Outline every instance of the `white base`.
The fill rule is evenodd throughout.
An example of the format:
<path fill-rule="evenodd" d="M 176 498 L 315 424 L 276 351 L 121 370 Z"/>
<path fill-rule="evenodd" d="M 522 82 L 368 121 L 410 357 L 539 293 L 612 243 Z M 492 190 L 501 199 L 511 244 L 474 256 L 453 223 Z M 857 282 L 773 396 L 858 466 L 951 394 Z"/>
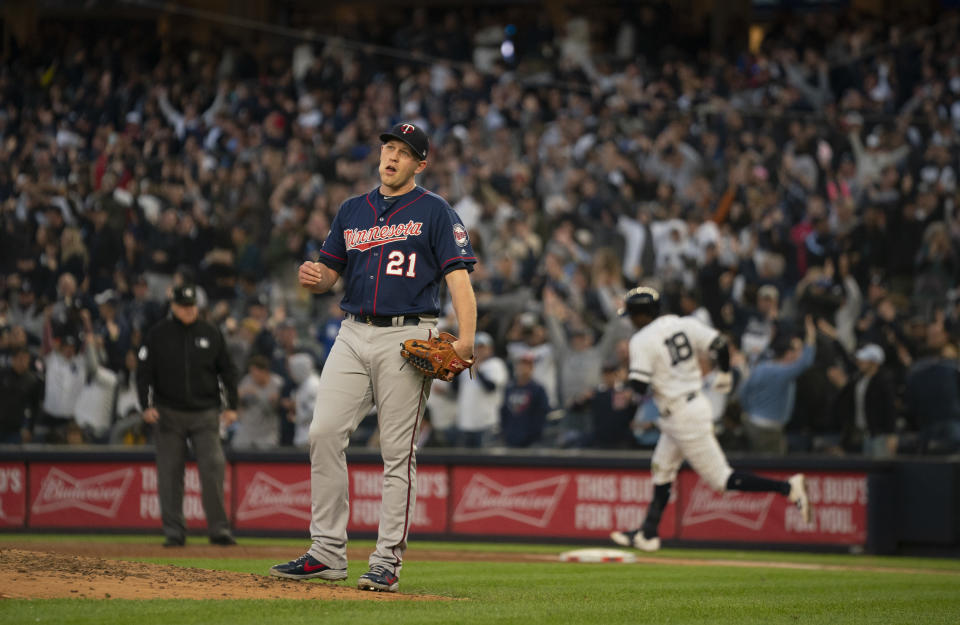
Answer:
<path fill-rule="evenodd" d="M 631 563 L 636 562 L 636 557 L 633 553 L 617 549 L 603 548 L 587 548 L 564 552 L 559 555 L 560 561 L 567 562 L 602 563 L 606 562 L 623 563 Z"/>

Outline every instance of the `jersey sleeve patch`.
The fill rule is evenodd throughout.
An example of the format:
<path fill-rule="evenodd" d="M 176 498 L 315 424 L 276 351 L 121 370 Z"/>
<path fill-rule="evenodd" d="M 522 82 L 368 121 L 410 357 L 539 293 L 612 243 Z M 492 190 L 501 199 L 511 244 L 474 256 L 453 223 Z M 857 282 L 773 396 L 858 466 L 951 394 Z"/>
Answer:
<path fill-rule="evenodd" d="M 453 225 L 453 235 L 455 243 L 461 248 L 466 248 L 469 242 L 468 234 L 464 226 L 458 222 Z"/>

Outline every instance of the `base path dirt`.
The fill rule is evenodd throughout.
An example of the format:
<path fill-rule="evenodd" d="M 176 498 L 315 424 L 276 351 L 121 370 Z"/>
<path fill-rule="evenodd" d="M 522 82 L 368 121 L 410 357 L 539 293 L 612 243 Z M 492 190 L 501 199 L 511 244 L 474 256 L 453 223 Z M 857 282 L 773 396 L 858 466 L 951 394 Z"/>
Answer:
<path fill-rule="evenodd" d="M 182 548 L 163 548 L 158 542 L 116 543 L 85 541 L 81 538 L 76 542 L 55 542 L 19 541 L 13 536 L 0 538 L 0 598 L 53 598 L 72 597 L 138 599 L 168 598 L 189 599 L 340 599 L 381 601 L 400 600 L 451 600 L 441 596 L 382 593 L 356 590 L 354 579 L 338 583 L 278 579 L 268 575 L 209 570 L 131 561 L 140 558 L 189 559 L 256 559 L 285 562 L 303 553 L 288 547 L 243 545 L 225 547 L 209 545 L 200 538 Z M 639 565 L 727 566 L 808 570 L 867 571 L 958 575 L 956 570 L 918 569 L 865 566 L 844 566 L 783 562 L 727 560 L 643 556 L 636 559 Z M 484 552 L 413 548 L 404 556 L 407 561 L 441 561 L 558 562 L 556 553 Z M 369 548 L 349 548 L 347 557 L 352 561 L 367 561 Z"/>
<path fill-rule="evenodd" d="M 76 555 L 77 548 L 37 550 L 38 545 L 27 544 L 20 548 L 0 548 L 0 598 L 43 598 L 186 599 L 343 599 L 380 601 L 403 600 L 450 600 L 439 596 L 361 591 L 346 582 L 298 581 L 253 574 L 107 559 L 93 555 Z M 171 551 L 145 545 L 108 545 L 87 543 L 81 551 L 107 551 L 123 557 L 171 557 Z M 249 548 L 200 547 L 177 550 L 184 557 L 249 557 Z"/>

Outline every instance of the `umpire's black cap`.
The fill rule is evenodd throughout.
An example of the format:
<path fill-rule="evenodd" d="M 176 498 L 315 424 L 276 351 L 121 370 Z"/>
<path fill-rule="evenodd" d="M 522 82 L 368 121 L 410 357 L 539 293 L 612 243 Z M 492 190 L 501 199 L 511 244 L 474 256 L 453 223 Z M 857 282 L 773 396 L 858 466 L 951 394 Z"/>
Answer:
<path fill-rule="evenodd" d="M 173 290 L 173 294 L 172 301 L 176 304 L 182 306 L 191 306 L 196 305 L 197 301 L 196 291 L 196 287 L 192 285 L 187 284 L 176 286 Z"/>
<path fill-rule="evenodd" d="M 624 301 L 624 307 L 619 312 L 621 316 L 637 314 L 646 314 L 652 317 L 657 317 L 660 313 L 660 309 L 661 305 L 659 292 L 655 289 L 650 287 L 637 287 L 628 292 Z"/>
<path fill-rule="evenodd" d="M 393 139 L 402 141 L 411 147 L 420 160 L 426 160 L 429 148 L 429 140 L 423 129 L 408 122 L 401 122 L 394 126 L 391 130 L 380 135 L 380 139 L 385 143 Z"/>

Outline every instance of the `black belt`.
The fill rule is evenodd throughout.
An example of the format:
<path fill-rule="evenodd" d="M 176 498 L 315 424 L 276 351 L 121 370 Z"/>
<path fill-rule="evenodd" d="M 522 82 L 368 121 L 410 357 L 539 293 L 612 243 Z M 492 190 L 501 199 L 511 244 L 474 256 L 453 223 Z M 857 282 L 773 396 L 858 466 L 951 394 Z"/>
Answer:
<path fill-rule="evenodd" d="M 384 316 L 362 315 L 355 315 L 351 313 L 346 313 L 345 317 L 348 319 L 374 326 L 381 327 L 408 326 L 418 326 L 422 318 L 418 315 L 408 316 Z"/>

